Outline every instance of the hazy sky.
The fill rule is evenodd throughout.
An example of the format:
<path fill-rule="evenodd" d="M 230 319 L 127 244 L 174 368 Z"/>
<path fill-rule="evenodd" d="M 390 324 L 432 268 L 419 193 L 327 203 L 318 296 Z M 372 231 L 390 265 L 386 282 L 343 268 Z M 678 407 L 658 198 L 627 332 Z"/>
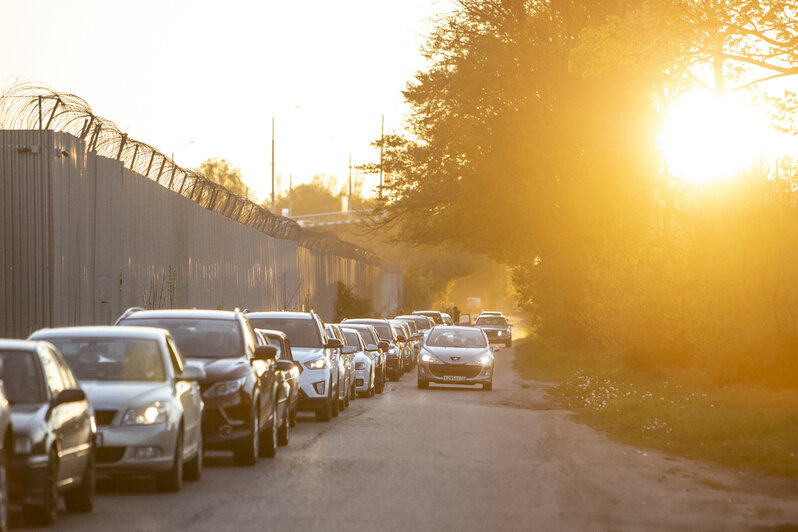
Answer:
<path fill-rule="evenodd" d="M 0 84 L 5 85 L 17 76 L 45 84 L 60 92 L 71 92 L 85 99 L 97 114 L 112 120 L 133 137 L 154 145 L 167 154 L 174 152 L 178 165 L 194 167 L 207 157 L 223 157 L 242 169 L 245 181 L 264 199 L 270 192 L 271 118 L 276 119 L 276 168 L 287 188 L 288 174 L 293 174 L 294 183 L 310 180 L 313 174 L 324 173 L 346 179 L 350 151 L 355 163 L 376 162 L 379 154 L 368 144 L 380 135 L 380 115 L 385 114 L 386 132 L 401 127 L 404 111 L 401 90 L 423 64 L 419 51 L 435 17 L 453 8 L 451 0 L 231 1 L 182 0 L 92 1 L 0 0 Z"/>

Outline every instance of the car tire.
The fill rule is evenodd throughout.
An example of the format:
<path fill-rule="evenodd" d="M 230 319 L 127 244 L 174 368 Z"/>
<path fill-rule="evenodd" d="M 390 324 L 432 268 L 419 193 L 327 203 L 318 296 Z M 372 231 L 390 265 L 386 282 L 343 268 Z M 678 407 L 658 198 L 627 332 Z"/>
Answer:
<path fill-rule="evenodd" d="M 316 421 L 323 422 L 329 422 L 332 417 L 332 402 L 328 397 L 323 406 L 318 408 L 315 413 Z"/>
<path fill-rule="evenodd" d="M 92 511 L 95 491 L 95 467 L 94 450 L 92 446 L 90 450 L 86 466 L 79 486 L 64 493 L 65 505 L 68 512 L 77 513 L 87 513 Z"/>
<path fill-rule="evenodd" d="M 168 471 L 159 474 L 156 478 L 156 484 L 159 491 L 164 492 L 179 492 L 182 486 L 183 472 L 183 429 L 181 424 L 178 430 L 172 467 Z"/>
<path fill-rule="evenodd" d="M 277 441 L 278 445 L 283 446 L 287 446 L 289 442 L 290 428 L 289 417 L 287 413 L 283 421 L 280 425 L 278 429 L 277 436 Z"/>
<path fill-rule="evenodd" d="M 334 418 L 338 417 L 339 413 L 339 401 L 338 397 L 339 395 L 339 391 L 338 387 L 340 384 L 334 388 L 334 392 L 331 399 L 331 416 Z"/>
<path fill-rule="evenodd" d="M 56 450 L 52 448 L 49 453 L 48 474 L 42 491 L 44 499 L 42 504 L 28 505 L 23 505 L 23 516 L 26 523 L 37 525 L 48 526 L 53 524 L 57 518 L 58 508 L 58 491 L 57 486 L 58 466 L 58 462 Z"/>
<path fill-rule="evenodd" d="M 289 426 L 292 428 L 296 426 L 297 422 L 297 406 L 295 405 L 290 411 L 290 415 Z"/>
<path fill-rule="evenodd" d="M 279 444 L 279 419 L 277 409 L 277 401 L 275 396 L 272 420 L 272 424 L 263 434 L 259 441 L 259 457 L 266 458 L 274 458 L 277 452 L 277 448 Z"/>
<path fill-rule="evenodd" d="M 201 433 L 196 456 L 187 462 L 184 466 L 184 480 L 191 481 L 197 481 L 201 479 L 202 472 L 204 445 Z"/>
<path fill-rule="evenodd" d="M 348 408 L 350 404 L 351 388 L 351 386 L 346 392 L 344 396 L 344 398 L 342 402 L 343 406 L 343 410 L 344 409 Z"/>
<path fill-rule="evenodd" d="M 238 465 L 252 466 L 256 464 L 257 460 L 260 443 L 260 438 L 259 415 L 255 406 L 253 405 L 251 416 L 250 425 L 251 436 L 249 440 L 242 443 L 234 450 L 233 455 L 234 463 Z M 256 400 L 254 404 L 257 404 L 257 397 Z"/>
<path fill-rule="evenodd" d="M 350 401 L 354 399 L 356 399 L 357 394 L 356 393 L 356 387 L 353 380 L 353 382 L 350 388 Z"/>
<path fill-rule="evenodd" d="M 428 389 L 429 387 L 429 382 L 426 380 L 419 377 L 417 380 L 417 388 L 420 389 Z"/>
<path fill-rule="evenodd" d="M 482 390 L 485 391 L 491 391 L 492 389 L 492 379 L 490 382 L 482 384 Z"/>
<path fill-rule="evenodd" d="M 382 371 L 380 372 L 380 376 L 379 378 L 375 384 L 375 393 L 378 394 L 382 394 L 384 390 L 384 385 L 385 379 L 384 372 Z"/>
<path fill-rule="evenodd" d="M 402 372 L 400 370 L 395 373 L 391 372 L 390 372 L 388 376 L 390 381 L 394 382 L 399 381 Z"/>
<path fill-rule="evenodd" d="M 9 528 L 9 509 L 8 486 L 8 473 L 10 465 L 9 455 L 14 445 L 9 443 L 7 438 L 4 449 L 0 453 L 0 532 L 7 532 Z"/>

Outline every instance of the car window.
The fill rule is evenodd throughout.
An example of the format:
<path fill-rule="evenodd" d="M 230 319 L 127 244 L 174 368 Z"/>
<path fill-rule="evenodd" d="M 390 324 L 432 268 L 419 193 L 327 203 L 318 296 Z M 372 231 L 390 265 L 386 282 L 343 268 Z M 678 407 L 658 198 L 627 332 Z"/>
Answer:
<path fill-rule="evenodd" d="M 184 361 L 181 354 L 171 338 L 167 338 L 167 346 L 171 362 L 173 366 L 176 375 L 179 375 L 183 370 L 185 366 Z"/>
<path fill-rule="evenodd" d="M 281 341 L 280 337 L 275 335 L 270 335 L 264 334 L 265 339 L 268 340 L 268 344 L 274 346 L 277 350 L 279 360 L 288 360 L 282 348 Z"/>
<path fill-rule="evenodd" d="M 268 329 L 272 329 L 284 332 L 289 338 L 293 347 L 318 348 L 323 347 L 321 332 L 316 320 L 311 319 L 299 318 L 267 317 L 263 318 L 249 318 L 254 327 Z"/>
<path fill-rule="evenodd" d="M 66 388 L 78 388 L 78 382 L 70 368 L 68 364 L 65 360 L 60 353 L 56 352 L 50 351 L 55 358 L 58 364 L 64 384 Z"/>
<path fill-rule="evenodd" d="M 183 356 L 187 358 L 236 358 L 244 355 L 243 340 L 238 321 L 234 319 L 188 318 L 165 316 L 154 318 L 129 318 L 123 321 L 122 325 L 147 326 L 167 329 L 171 334 Z"/>
<path fill-rule="evenodd" d="M 39 352 L 39 354 L 48 388 L 51 390 L 53 397 L 66 388 L 58 363 L 52 353 L 48 348 Z"/>
<path fill-rule="evenodd" d="M 10 404 L 32 404 L 45 402 L 45 395 L 42 381 L 33 352 L 28 351 L 10 350 L 2 350 L 0 354 L 0 377 L 3 381 L 4 390 Z"/>
<path fill-rule="evenodd" d="M 501 317 L 493 316 L 479 316 L 475 322 L 475 325 L 500 326 L 507 326 L 507 322 L 505 318 Z"/>

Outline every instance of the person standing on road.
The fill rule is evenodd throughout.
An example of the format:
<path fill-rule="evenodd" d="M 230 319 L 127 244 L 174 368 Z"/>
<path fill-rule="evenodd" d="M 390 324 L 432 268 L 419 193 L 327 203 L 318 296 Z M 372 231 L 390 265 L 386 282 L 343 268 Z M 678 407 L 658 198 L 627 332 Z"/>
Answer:
<path fill-rule="evenodd" d="M 455 324 L 459 324 L 460 311 L 456 305 L 453 305 L 451 310 L 451 314 L 453 321 Z"/>

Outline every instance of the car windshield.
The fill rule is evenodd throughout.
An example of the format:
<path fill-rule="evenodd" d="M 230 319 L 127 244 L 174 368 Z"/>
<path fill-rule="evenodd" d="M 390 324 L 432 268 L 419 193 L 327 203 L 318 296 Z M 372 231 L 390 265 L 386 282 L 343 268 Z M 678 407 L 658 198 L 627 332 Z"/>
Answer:
<path fill-rule="evenodd" d="M 373 323 L 367 323 L 373 326 L 376 330 L 381 340 L 391 342 L 395 339 L 391 331 L 391 325 L 387 323 L 383 322 L 377 322 Z M 356 321 L 352 323 L 357 323 Z"/>
<path fill-rule="evenodd" d="M 366 344 L 373 344 L 375 345 L 379 343 L 379 339 L 374 335 L 373 330 L 366 326 L 353 326 L 353 328 L 357 330 L 360 334 Z"/>
<path fill-rule="evenodd" d="M 162 328 L 170 331 L 184 357 L 189 358 L 234 358 L 243 356 L 242 340 L 239 330 L 238 322 L 234 319 L 181 318 L 177 317 L 161 317 L 159 318 L 132 318 L 124 321 L 123 325 L 146 326 Z"/>
<path fill-rule="evenodd" d="M 45 402 L 42 384 L 33 353 L 29 351 L 9 350 L 2 350 L 0 354 L 0 377 L 3 381 L 3 385 L 6 396 L 10 404 L 33 404 Z"/>
<path fill-rule="evenodd" d="M 475 321 L 475 325 L 496 326 L 507 326 L 507 322 L 505 318 L 496 316 L 481 316 Z"/>
<path fill-rule="evenodd" d="M 289 339 L 292 347 L 307 348 L 319 348 L 323 347 L 322 340 L 315 320 L 311 319 L 297 318 L 270 317 L 266 318 L 254 318 L 250 317 L 250 321 L 254 327 L 277 330 L 285 333 Z"/>
<path fill-rule="evenodd" d="M 453 347 L 482 348 L 487 347 L 482 331 L 471 329 L 449 329 L 447 330 L 433 330 L 430 334 L 427 340 L 427 345 L 437 347 Z"/>
<path fill-rule="evenodd" d="M 48 337 L 47 339 L 60 350 L 71 369 L 79 380 L 110 381 L 131 381 L 162 382 L 166 381 L 166 373 L 160 347 L 156 341 L 151 339 L 119 338 L 80 338 L 70 337 L 60 338 Z"/>
<path fill-rule="evenodd" d="M 416 316 L 399 316 L 399 319 L 403 319 L 411 321 L 415 323 L 417 330 L 426 330 L 431 328 L 428 320 L 426 317 Z"/>

